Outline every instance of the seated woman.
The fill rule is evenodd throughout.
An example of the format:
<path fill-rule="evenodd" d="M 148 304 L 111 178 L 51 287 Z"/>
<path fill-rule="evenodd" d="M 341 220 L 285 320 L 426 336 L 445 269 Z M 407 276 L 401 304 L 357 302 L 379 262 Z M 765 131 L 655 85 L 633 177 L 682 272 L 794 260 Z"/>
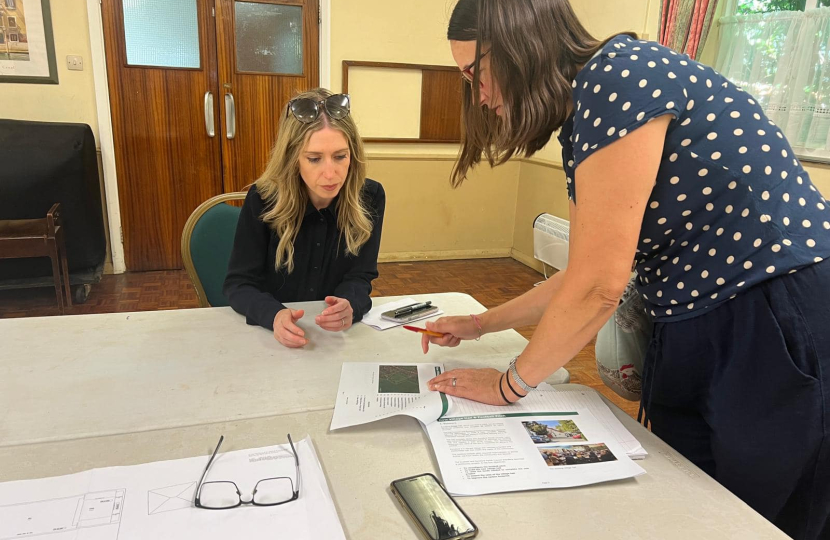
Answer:
<path fill-rule="evenodd" d="M 329 305 L 314 321 L 319 327 L 333 332 L 347 329 L 371 309 L 371 282 L 378 276 L 377 261 L 385 204 L 385 193 L 381 184 L 365 177 L 364 149 L 355 124 L 350 116 L 349 95 L 333 95 L 325 89 L 316 89 L 299 95 L 289 102 L 270 161 L 265 171 L 250 190 L 241 211 L 223 290 L 234 310 L 246 316 L 248 324 L 257 325 L 273 330 L 275 339 L 287 347 L 303 347 L 307 342 L 302 329 L 295 324 L 304 316 L 304 311 L 287 308 L 282 302 L 324 300 Z"/>

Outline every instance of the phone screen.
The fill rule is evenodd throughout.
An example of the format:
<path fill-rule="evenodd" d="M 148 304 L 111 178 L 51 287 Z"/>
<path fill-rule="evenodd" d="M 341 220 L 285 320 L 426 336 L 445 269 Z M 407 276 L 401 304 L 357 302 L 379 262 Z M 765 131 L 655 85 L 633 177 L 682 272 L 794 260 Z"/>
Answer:
<path fill-rule="evenodd" d="M 418 476 L 394 481 L 393 486 L 409 510 L 420 523 L 424 531 L 434 540 L 442 540 L 460 538 L 472 538 L 477 531 L 475 526 L 442 487 L 431 473 Z"/>

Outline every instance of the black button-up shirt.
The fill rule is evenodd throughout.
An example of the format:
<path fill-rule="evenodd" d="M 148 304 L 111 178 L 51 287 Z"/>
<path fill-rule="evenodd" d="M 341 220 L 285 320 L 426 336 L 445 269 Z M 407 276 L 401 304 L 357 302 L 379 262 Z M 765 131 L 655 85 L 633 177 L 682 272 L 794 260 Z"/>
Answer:
<path fill-rule="evenodd" d="M 381 184 L 367 178 L 361 194 L 373 224 L 372 235 L 356 256 L 348 255 L 345 250 L 345 240 L 337 226 L 337 209 L 339 195 L 329 207 L 318 211 L 309 201 L 298 235 L 294 243 L 294 271 L 289 274 L 285 269 L 275 270 L 276 250 L 279 240 L 275 232 L 260 219 L 265 209 L 255 185 L 250 189 L 241 210 L 223 291 L 235 311 L 246 316 L 248 324 L 259 325 L 272 330 L 275 315 L 285 307 L 282 302 L 322 300 L 327 296 L 335 296 L 349 300 L 354 313 L 353 322 L 359 321 L 371 309 L 371 281 L 378 277 L 377 262 L 385 205 L 385 193 Z"/>

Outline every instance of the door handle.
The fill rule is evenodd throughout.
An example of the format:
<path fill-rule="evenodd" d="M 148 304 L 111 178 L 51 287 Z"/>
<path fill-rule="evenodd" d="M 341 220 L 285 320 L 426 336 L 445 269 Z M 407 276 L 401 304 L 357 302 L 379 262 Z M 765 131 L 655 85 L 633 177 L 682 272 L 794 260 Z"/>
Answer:
<path fill-rule="evenodd" d="M 214 101 L 212 92 L 209 91 L 204 94 L 204 106 L 205 126 L 207 134 L 211 138 L 215 136 L 214 107 Z"/>
<path fill-rule="evenodd" d="M 226 125 L 226 137 L 229 141 L 235 137 L 236 129 L 236 125 L 235 102 L 232 93 L 226 93 L 224 97 L 225 103 Z"/>

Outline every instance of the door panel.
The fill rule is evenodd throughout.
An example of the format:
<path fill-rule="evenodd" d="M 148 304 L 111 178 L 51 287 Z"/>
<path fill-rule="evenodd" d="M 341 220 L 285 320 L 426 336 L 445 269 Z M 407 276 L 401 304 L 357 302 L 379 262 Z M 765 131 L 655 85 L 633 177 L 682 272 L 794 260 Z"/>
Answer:
<path fill-rule="evenodd" d="M 287 100 L 298 92 L 319 85 L 318 28 L 317 0 L 102 0 L 102 13 L 126 265 L 129 271 L 181 268 L 180 235 L 187 217 L 201 202 L 219 193 L 239 190 L 259 177 L 267 162 Z M 208 119 L 213 118 L 213 137 Z"/>
<path fill-rule="evenodd" d="M 224 187 L 226 191 L 238 191 L 255 180 L 264 169 L 275 141 L 280 120 L 285 113 L 284 105 L 295 93 L 319 86 L 318 25 L 318 0 L 277 1 L 273 0 L 216 0 L 216 29 L 220 100 Z M 228 128 L 232 126 L 231 118 L 235 119 L 235 133 L 229 139 Z"/>
<path fill-rule="evenodd" d="M 215 32 L 213 26 L 213 0 L 102 0 L 102 10 L 110 97 L 126 266 L 131 271 L 181 268 L 180 238 L 185 220 L 201 202 L 222 192 L 220 131 Z M 214 95 L 212 111 L 215 119 L 215 137 L 209 136 L 206 124 L 205 96 L 208 91 Z"/>

